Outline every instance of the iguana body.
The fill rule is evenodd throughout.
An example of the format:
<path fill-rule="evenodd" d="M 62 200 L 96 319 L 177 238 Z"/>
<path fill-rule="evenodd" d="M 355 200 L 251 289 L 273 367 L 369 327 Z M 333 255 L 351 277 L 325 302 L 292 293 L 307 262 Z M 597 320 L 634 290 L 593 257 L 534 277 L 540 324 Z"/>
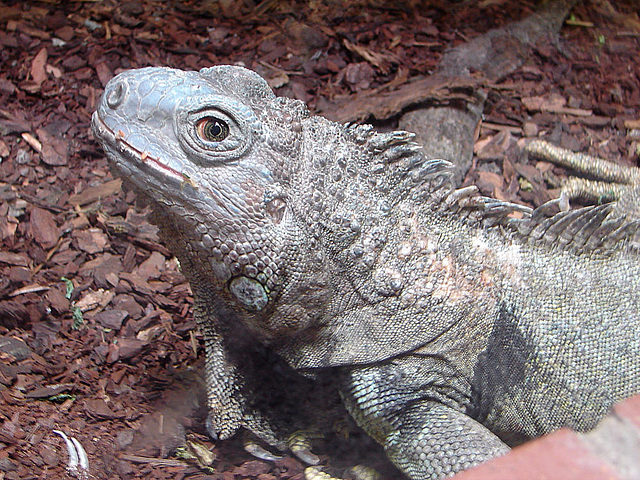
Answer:
<path fill-rule="evenodd" d="M 258 372 L 237 353 L 266 348 L 306 375 L 329 369 L 338 372 L 342 397 L 355 420 L 384 446 L 392 460 L 412 479 L 438 479 L 507 451 L 507 446 L 566 425 L 577 430 L 590 430 L 615 402 L 640 391 L 640 266 L 638 248 L 629 240 L 640 227 L 606 205 L 551 215 L 549 204 L 535 210 L 478 196 L 474 188 L 452 190 L 448 162 L 425 159 L 406 132 L 379 134 L 365 126 L 347 126 L 309 115 L 302 102 L 275 97 L 261 77 L 241 67 L 222 66 L 195 72 L 150 68 L 123 73 L 109 83 L 92 124 L 117 172 L 153 203 L 164 240 L 177 256 L 194 292 L 195 312 L 206 339 L 210 434 L 224 439 L 244 425 L 275 446 L 283 443 L 250 394 Z"/>

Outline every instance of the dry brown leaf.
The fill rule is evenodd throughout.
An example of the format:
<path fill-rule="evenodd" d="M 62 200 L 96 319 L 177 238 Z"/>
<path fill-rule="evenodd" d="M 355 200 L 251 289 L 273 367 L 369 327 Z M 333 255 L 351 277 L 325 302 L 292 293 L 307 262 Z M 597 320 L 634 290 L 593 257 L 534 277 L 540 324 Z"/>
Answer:
<path fill-rule="evenodd" d="M 30 71 L 31 79 L 39 86 L 46 80 L 47 76 L 45 71 L 45 67 L 48 56 L 47 51 L 43 46 L 33 59 Z"/>
<path fill-rule="evenodd" d="M 82 206 L 91 203 L 107 196 L 115 194 L 121 191 L 122 179 L 116 179 L 111 181 L 104 183 L 94 187 L 89 187 L 81 192 L 70 197 L 68 201 L 72 205 Z"/>
<path fill-rule="evenodd" d="M 104 308 L 113 298 L 115 294 L 114 292 L 109 290 L 105 290 L 101 288 L 96 291 L 89 290 L 82 298 L 75 303 L 75 306 L 83 312 L 99 307 Z"/>
<path fill-rule="evenodd" d="M 57 166 L 66 165 L 68 160 L 69 152 L 68 142 L 62 138 L 49 134 L 46 130 L 39 128 L 36 132 L 41 143 L 42 147 L 41 155 L 42 161 L 48 165 Z"/>

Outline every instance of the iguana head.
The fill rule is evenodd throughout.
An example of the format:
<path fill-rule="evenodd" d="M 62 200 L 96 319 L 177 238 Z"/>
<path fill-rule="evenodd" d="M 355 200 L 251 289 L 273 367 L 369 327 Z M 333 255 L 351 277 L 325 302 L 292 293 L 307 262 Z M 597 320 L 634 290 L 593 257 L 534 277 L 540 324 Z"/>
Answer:
<path fill-rule="evenodd" d="M 137 191 L 150 199 L 170 236 L 167 240 L 174 246 L 187 274 L 195 288 L 215 289 L 245 314 L 262 316 L 272 308 L 272 301 L 286 286 L 287 278 L 294 274 L 305 243 L 288 207 L 287 194 L 298 164 L 295 160 L 301 147 L 301 121 L 309 115 L 302 102 L 276 97 L 263 79 L 252 71 L 235 66 L 220 66 L 189 72 L 166 68 L 147 68 L 121 73 L 109 82 L 93 118 L 93 129 L 106 151 L 116 171 Z M 200 278 L 207 285 L 197 285 Z"/>
<path fill-rule="evenodd" d="M 241 67 L 223 66 L 188 72 L 166 68 L 148 68 L 124 72 L 109 82 L 93 119 L 93 128 L 118 174 L 152 202 L 164 241 L 178 258 L 201 306 L 232 322 L 239 321 L 272 345 L 296 367 L 315 367 L 376 361 L 418 347 L 448 327 L 448 322 L 422 322 L 423 301 L 414 294 L 416 278 L 433 255 L 438 235 L 417 221 L 425 212 L 437 209 L 444 194 L 450 191 L 450 163 L 440 160 L 426 160 L 408 132 L 376 133 L 371 126 L 348 126 L 310 115 L 302 102 L 276 97 L 261 76 Z M 401 330 L 393 324 L 403 317 L 413 323 Z M 430 302 L 430 293 L 424 290 L 424 302 Z"/>

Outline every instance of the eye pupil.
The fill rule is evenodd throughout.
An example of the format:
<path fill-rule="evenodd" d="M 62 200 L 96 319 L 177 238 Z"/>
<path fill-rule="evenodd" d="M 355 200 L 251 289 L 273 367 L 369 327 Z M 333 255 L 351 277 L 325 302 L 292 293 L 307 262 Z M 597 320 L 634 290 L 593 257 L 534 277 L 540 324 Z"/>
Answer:
<path fill-rule="evenodd" d="M 197 130 L 200 137 L 206 141 L 215 142 L 222 142 L 229 134 L 229 128 L 226 122 L 216 118 L 208 117 L 200 120 L 197 125 Z"/>

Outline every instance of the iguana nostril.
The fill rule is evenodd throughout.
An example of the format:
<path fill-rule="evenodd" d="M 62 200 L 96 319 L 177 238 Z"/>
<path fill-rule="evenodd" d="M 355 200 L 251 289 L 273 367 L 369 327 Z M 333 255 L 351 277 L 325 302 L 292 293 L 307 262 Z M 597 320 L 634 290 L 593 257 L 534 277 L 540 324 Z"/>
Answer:
<path fill-rule="evenodd" d="M 121 81 L 114 86 L 108 93 L 106 97 L 106 102 L 109 107 L 113 109 L 117 108 L 122 104 L 126 97 L 127 90 L 126 83 Z"/>

